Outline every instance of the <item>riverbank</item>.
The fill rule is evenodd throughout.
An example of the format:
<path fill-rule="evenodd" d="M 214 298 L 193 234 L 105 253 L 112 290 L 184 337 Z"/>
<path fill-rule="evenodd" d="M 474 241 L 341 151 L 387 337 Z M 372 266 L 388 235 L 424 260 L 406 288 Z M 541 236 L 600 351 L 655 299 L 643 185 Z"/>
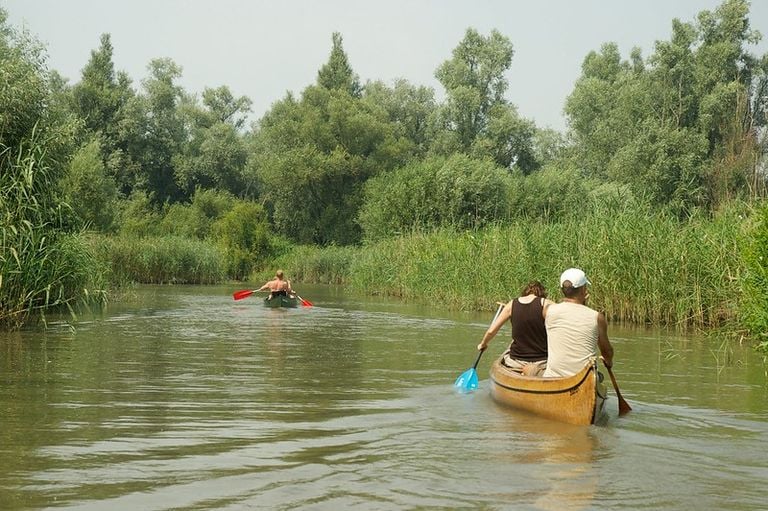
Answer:
<path fill-rule="evenodd" d="M 695 218 L 682 222 L 668 214 L 630 208 L 607 211 L 593 211 L 580 218 L 573 218 L 554 223 L 521 221 L 514 224 L 458 233 L 450 230 L 405 235 L 356 248 L 331 248 L 299 247 L 271 263 L 286 269 L 296 281 L 343 284 L 359 291 L 439 304 L 448 308 L 465 310 L 492 309 L 496 301 L 510 299 L 531 279 L 540 279 L 557 299 L 558 276 L 566 267 L 577 266 L 586 270 L 593 284 L 590 294 L 591 305 L 603 310 L 614 321 L 686 328 L 738 327 L 739 307 L 744 305 L 742 290 L 746 264 L 742 255 L 751 233 L 751 213 L 745 206 L 734 206 L 712 217 Z"/>
<path fill-rule="evenodd" d="M 541 220 L 523 221 L 468 231 L 444 229 L 431 232 L 414 232 L 357 247 L 283 246 L 282 255 L 263 263 L 262 269 L 250 274 L 250 282 L 263 282 L 272 277 L 275 268 L 283 268 L 294 282 L 342 285 L 359 292 L 433 304 L 453 310 L 492 310 L 497 302 L 513 298 L 524 284 L 533 278 L 543 282 L 554 299 L 559 299 L 558 276 L 568 266 L 582 267 L 593 281 L 589 304 L 604 311 L 611 321 L 687 329 L 717 329 L 742 335 L 766 330 L 760 326 L 768 323 L 763 285 L 766 275 L 763 238 L 768 239 L 768 208 L 735 203 L 713 216 L 695 217 L 682 221 L 668 213 L 630 205 L 607 208 L 586 207 L 581 216 L 550 222 Z M 97 240 L 98 252 L 119 282 L 172 283 L 216 283 L 227 279 L 222 251 L 206 241 L 188 241 L 168 237 L 138 240 Z M 766 347 L 759 333 L 751 337 Z"/>

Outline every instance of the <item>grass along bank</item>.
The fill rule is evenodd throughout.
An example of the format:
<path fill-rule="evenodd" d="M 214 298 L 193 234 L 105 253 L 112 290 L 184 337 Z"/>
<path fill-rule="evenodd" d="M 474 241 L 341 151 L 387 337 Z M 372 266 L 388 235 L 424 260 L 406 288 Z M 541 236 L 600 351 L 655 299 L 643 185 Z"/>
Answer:
<path fill-rule="evenodd" d="M 114 286 L 134 282 L 156 284 L 213 284 L 225 280 L 227 273 L 227 259 L 223 249 L 213 243 L 189 238 L 173 236 L 162 236 L 141 238 L 129 236 L 105 236 L 97 235 L 90 238 L 95 254 L 105 263 L 109 280 Z"/>
<path fill-rule="evenodd" d="M 357 249 L 332 247 L 325 249 L 302 247 L 275 261 L 275 265 L 286 269 L 296 281 L 343 284 L 362 292 L 400 297 L 462 310 L 493 309 L 496 301 L 504 301 L 514 297 L 529 279 L 539 279 L 545 284 L 553 298 L 558 299 L 558 276 L 566 267 L 577 266 L 585 270 L 594 284 L 590 292 L 590 304 L 605 311 L 611 320 L 663 326 L 702 327 L 718 326 L 738 316 L 739 279 L 743 264 L 739 255 L 748 222 L 745 208 L 736 206 L 712 218 L 700 218 L 682 222 L 670 215 L 628 207 L 619 211 L 595 209 L 581 218 L 552 223 L 526 222 L 458 233 L 450 230 L 413 234 L 385 240 Z"/>

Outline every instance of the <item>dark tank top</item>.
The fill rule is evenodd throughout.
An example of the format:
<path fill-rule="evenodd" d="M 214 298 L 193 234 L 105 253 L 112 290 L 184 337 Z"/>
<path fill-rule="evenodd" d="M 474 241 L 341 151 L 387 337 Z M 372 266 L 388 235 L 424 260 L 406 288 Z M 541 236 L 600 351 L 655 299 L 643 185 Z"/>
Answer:
<path fill-rule="evenodd" d="M 542 298 L 537 298 L 527 304 L 519 302 L 516 298 L 513 303 L 511 322 L 513 342 L 510 346 L 510 358 L 533 362 L 547 359 L 547 337 L 543 314 Z"/>

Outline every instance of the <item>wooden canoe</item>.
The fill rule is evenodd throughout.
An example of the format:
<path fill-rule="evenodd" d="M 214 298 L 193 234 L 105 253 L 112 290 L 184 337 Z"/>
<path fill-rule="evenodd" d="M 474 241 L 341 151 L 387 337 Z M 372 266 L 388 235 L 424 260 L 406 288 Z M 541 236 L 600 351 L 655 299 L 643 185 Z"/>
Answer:
<path fill-rule="evenodd" d="M 596 362 L 585 366 L 579 373 L 568 377 L 545 378 L 523 376 L 503 365 L 500 358 L 493 363 L 490 372 L 490 389 L 493 399 L 499 403 L 518 409 L 522 409 L 547 418 L 563 422 L 580 425 L 594 424 L 602 412 L 607 394 L 605 385 L 599 381 Z"/>
<path fill-rule="evenodd" d="M 282 296 L 276 296 L 270 299 L 269 297 L 264 299 L 264 305 L 269 308 L 278 308 L 282 307 L 287 308 L 297 308 L 299 301 L 296 296 Z"/>

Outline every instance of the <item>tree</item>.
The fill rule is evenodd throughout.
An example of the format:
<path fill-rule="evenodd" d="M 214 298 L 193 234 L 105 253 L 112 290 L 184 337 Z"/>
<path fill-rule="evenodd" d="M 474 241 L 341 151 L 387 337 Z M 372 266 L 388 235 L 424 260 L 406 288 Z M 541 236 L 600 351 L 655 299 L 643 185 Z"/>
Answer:
<path fill-rule="evenodd" d="M 63 196 L 67 203 L 76 207 L 74 212 L 80 224 L 101 231 L 108 231 L 112 228 L 116 210 L 117 188 L 112 178 L 106 175 L 98 140 L 93 140 L 81 148 L 73 157 L 69 165 L 68 171 L 62 180 L 61 185 Z"/>
<path fill-rule="evenodd" d="M 189 139 L 182 145 L 182 153 L 177 155 L 174 160 L 176 182 L 183 192 L 185 199 L 191 198 L 196 189 L 216 189 L 228 191 L 235 195 L 243 195 L 243 173 L 247 159 L 247 152 L 243 138 L 238 131 L 244 124 L 251 102 L 247 97 L 235 98 L 226 86 L 215 89 L 206 88 L 203 93 L 203 107 L 188 98 L 180 109 L 188 130 Z"/>
<path fill-rule="evenodd" d="M 340 33 L 336 32 L 332 34 L 333 45 L 328 62 L 322 66 L 318 73 L 317 85 L 329 90 L 342 90 L 354 97 L 359 97 L 361 90 L 358 77 L 353 71 L 349 63 L 348 58 L 343 49 L 342 38 Z"/>
<path fill-rule="evenodd" d="M 361 230 L 355 219 L 362 201 L 362 186 L 372 176 L 402 165 L 412 155 L 412 147 L 388 117 L 387 111 L 375 102 L 362 100 L 352 88 L 333 84 L 350 84 L 354 75 L 347 66 L 339 66 L 338 52 L 342 39 L 336 37 L 331 59 L 320 74 L 323 85 L 307 86 L 299 100 L 290 95 L 273 105 L 272 109 L 262 118 L 256 131 L 252 134 L 247 187 L 259 190 L 267 204 L 277 230 L 288 238 L 301 243 L 330 244 L 350 244 L 360 242 Z M 329 73 L 329 69 L 342 69 L 343 72 Z"/>
<path fill-rule="evenodd" d="M 140 102 L 136 111 L 139 115 L 139 123 L 146 121 L 146 126 L 137 126 L 140 130 L 135 133 L 140 136 L 138 150 L 140 157 L 140 175 L 136 185 L 148 193 L 153 204 L 158 206 L 168 202 L 172 203 L 182 199 L 183 195 L 175 180 L 175 171 L 174 156 L 181 153 L 187 134 L 178 106 L 184 95 L 184 90 L 174 82 L 181 76 L 182 69 L 170 59 L 156 59 L 151 61 L 148 67 L 150 76 L 142 82 L 147 95 Z"/>
<path fill-rule="evenodd" d="M 430 138 L 429 123 L 437 108 L 434 96 L 434 90 L 428 87 L 413 85 L 403 79 L 395 80 L 394 86 L 390 88 L 380 81 L 371 82 L 364 87 L 363 100 L 371 104 L 371 108 L 382 108 L 386 116 L 395 127 L 397 133 L 412 144 L 415 156 L 425 156 L 430 146 Z"/>
<path fill-rule="evenodd" d="M 511 42 L 496 30 L 492 31 L 490 36 L 484 37 L 473 29 L 468 29 L 464 38 L 453 51 L 452 58 L 444 62 L 436 71 L 436 76 L 446 90 L 447 101 L 434 118 L 435 153 L 448 154 L 458 151 L 478 157 L 491 156 L 500 166 L 509 168 L 516 164 L 525 174 L 539 167 L 533 156 L 532 139 L 535 128 L 532 122 L 520 118 L 515 107 L 503 97 L 509 85 L 504 74 L 509 70 L 514 52 Z"/>
<path fill-rule="evenodd" d="M 621 61 L 616 44 L 605 44 L 600 53 L 591 52 L 584 61 L 581 76 L 565 105 L 575 143 L 576 158 L 586 175 L 630 184 L 637 196 L 647 196 L 654 204 L 670 204 L 681 215 L 699 207 L 715 208 L 726 199 L 763 188 L 764 176 L 759 175 L 756 164 L 761 150 L 758 135 L 766 120 L 757 113 L 765 100 L 754 94 L 759 89 L 765 58 L 759 59 L 745 51 L 745 45 L 757 41 L 760 35 L 749 29 L 748 6 L 746 0 L 727 0 L 713 12 L 701 11 L 696 23 L 673 22 L 670 41 L 657 41 L 654 52 L 644 64 L 635 49 L 629 61 Z"/>
<path fill-rule="evenodd" d="M 86 133 L 82 138 L 88 140 L 98 136 L 102 161 L 107 174 L 113 178 L 124 196 L 129 195 L 135 185 L 138 155 L 131 151 L 137 149 L 131 140 L 135 135 L 123 129 L 126 122 L 126 116 L 130 115 L 130 103 L 134 101 L 135 93 L 131 87 L 131 81 L 124 72 L 115 72 L 113 61 L 113 48 L 109 34 L 102 34 L 99 49 L 91 51 L 91 57 L 83 69 L 80 82 L 71 87 L 71 96 L 72 110 L 82 119 Z"/>

